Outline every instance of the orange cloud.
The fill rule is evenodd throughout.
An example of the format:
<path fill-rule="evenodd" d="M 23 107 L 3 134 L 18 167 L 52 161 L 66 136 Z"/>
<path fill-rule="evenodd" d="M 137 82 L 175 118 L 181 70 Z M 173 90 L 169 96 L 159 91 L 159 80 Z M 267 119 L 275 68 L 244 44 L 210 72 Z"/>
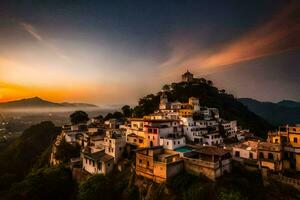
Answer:
<path fill-rule="evenodd" d="M 179 49 L 173 52 L 180 52 L 180 55 L 174 54 L 163 64 L 176 65 L 178 66 L 176 72 L 185 70 L 187 66 L 197 72 L 207 72 L 207 70 L 214 69 L 219 67 L 257 59 L 264 57 L 282 53 L 283 52 L 294 50 L 300 47 L 300 14 L 299 16 L 300 8 L 299 3 L 292 3 L 281 11 L 279 14 L 273 16 L 271 20 L 266 23 L 260 25 L 253 29 L 249 32 L 217 49 L 215 48 L 205 52 L 194 52 L 190 57 L 179 60 L 175 58 L 181 58 L 183 53 Z"/>

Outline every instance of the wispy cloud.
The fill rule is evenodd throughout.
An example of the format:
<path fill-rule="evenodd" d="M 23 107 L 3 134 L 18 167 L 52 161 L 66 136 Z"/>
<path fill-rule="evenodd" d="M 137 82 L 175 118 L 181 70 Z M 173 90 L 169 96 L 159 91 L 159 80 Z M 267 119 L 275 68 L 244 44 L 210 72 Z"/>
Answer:
<path fill-rule="evenodd" d="M 42 41 L 43 40 L 41 35 L 37 32 L 33 26 L 27 23 L 23 23 L 23 22 L 19 24 L 24 28 L 25 32 L 26 31 L 33 37 L 39 41 Z"/>
<path fill-rule="evenodd" d="M 300 8 L 299 3 L 292 3 L 281 11 L 281 12 L 273 16 L 269 21 L 254 28 L 236 39 L 225 44 L 220 47 L 199 52 L 196 50 L 188 57 L 184 57 L 185 45 L 178 45 L 169 59 L 164 62 L 162 66 L 168 65 L 171 67 L 177 67 L 177 72 L 184 69 L 188 66 L 197 72 L 206 71 L 210 69 L 215 69 L 220 67 L 257 59 L 264 57 L 282 53 L 283 52 L 294 50 L 300 48 L 300 14 L 299 16 Z"/>
<path fill-rule="evenodd" d="M 49 50 L 56 54 L 57 56 L 66 61 L 70 61 L 70 58 L 63 53 L 59 49 L 49 42 L 38 32 L 34 26 L 28 23 L 26 23 L 22 22 L 21 24 L 20 22 L 21 27 L 35 39 L 41 43 L 43 45 Z"/>

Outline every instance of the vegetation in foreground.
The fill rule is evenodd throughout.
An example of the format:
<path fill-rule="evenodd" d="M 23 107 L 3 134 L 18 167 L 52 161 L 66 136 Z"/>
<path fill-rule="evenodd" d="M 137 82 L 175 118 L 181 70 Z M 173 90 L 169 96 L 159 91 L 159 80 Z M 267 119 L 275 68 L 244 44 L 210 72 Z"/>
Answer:
<path fill-rule="evenodd" d="M 254 172 L 250 173 L 238 167 L 233 169 L 233 173 L 228 174 L 214 182 L 205 178 L 184 173 L 178 175 L 170 180 L 165 184 L 157 185 L 142 178 L 137 178 L 130 170 L 130 166 L 134 160 L 128 161 L 122 172 L 116 170 L 109 176 L 96 175 L 89 178 L 84 182 L 77 184 L 72 178 L 71 171 L 63 164 L 56 168 L 50 167 L 48 163 L 51 150 L 51 145 L 60 130 L 54 126 L 51 122 L 43 122 L 26 130 L 23 135 L 8 145 L 0 155 L 0 199 L 16 200 L 20 199 L 24 200 L 55 199 L 77 200 L 110 199 L 139 199 L 146 196 L 152 199 L 187 199 L 191 200 L 196 199 L 265 199 L 300 199 L 300 192 L 289 186 L 274 182 L 266 186 L 263 185 L 260 174 Z M 63 145 L 60 155 L 68 155 L 62 159 L 66 160 L 77 153 L 76 149 Z M 148 188 L 143 185 L 152 185 L 149 196 Z M 142 180 L 143 184 L 137 187 L 136 183 Z"/>

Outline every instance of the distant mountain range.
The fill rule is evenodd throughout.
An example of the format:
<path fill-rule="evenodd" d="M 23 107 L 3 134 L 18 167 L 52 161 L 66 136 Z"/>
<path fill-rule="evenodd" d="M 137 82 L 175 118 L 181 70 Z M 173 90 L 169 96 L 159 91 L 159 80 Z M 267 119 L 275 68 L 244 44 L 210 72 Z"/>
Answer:
<path fill-rule="evenodd" d="M 32 97 L 34 98 L 30 98 L 13 101 L 8 102 L 0 103 L 0 109 L 32 109 L 46 109 L 51 108 L 55 109 L 55 108 L 59 109 L 68 108 L 97 108 L 97 106 L 92 104 L 82 103 L 70 103 L 66 102 L 60 103 L 51 102 L 46 100 L 44 100 L 38 97 Z"/>
<path fill-rule="evenodd" d="M 254 99 L 248 98 L 240 98 L 239 101 L 249 108 L 248 109 L 255 113 L 274 125 L 275 125 L 291 124 L 300 123 L 300 102 L 293 101 L 289 100 L 284 100 L 277 103 L 269 102 L 261 102 Z"/>

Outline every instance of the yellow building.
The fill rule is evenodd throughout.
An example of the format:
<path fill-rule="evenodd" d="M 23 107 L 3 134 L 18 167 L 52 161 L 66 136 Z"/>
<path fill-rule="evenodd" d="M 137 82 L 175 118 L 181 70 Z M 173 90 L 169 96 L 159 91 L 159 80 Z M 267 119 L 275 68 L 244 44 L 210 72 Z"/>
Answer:
<path fill-rule="evenodd" d="M 279 131 L 277 132 L 273 132 L 268 134 L 268 142 L 281 144 L 283 146 L 284 156 L 283 155 L 284 163 L 284 169 L 292 169 L 298 171 L 300 171 L 300 124 L 297 124 L 293 126 L 288 125 L 279 127 Z"/>
<path fill-rule="evenodd" d="M 179 116 L 182 117 L 191 117 L 193 114 L 193 110 L 191 109 L 180 109 L 179 112 Z"/>

